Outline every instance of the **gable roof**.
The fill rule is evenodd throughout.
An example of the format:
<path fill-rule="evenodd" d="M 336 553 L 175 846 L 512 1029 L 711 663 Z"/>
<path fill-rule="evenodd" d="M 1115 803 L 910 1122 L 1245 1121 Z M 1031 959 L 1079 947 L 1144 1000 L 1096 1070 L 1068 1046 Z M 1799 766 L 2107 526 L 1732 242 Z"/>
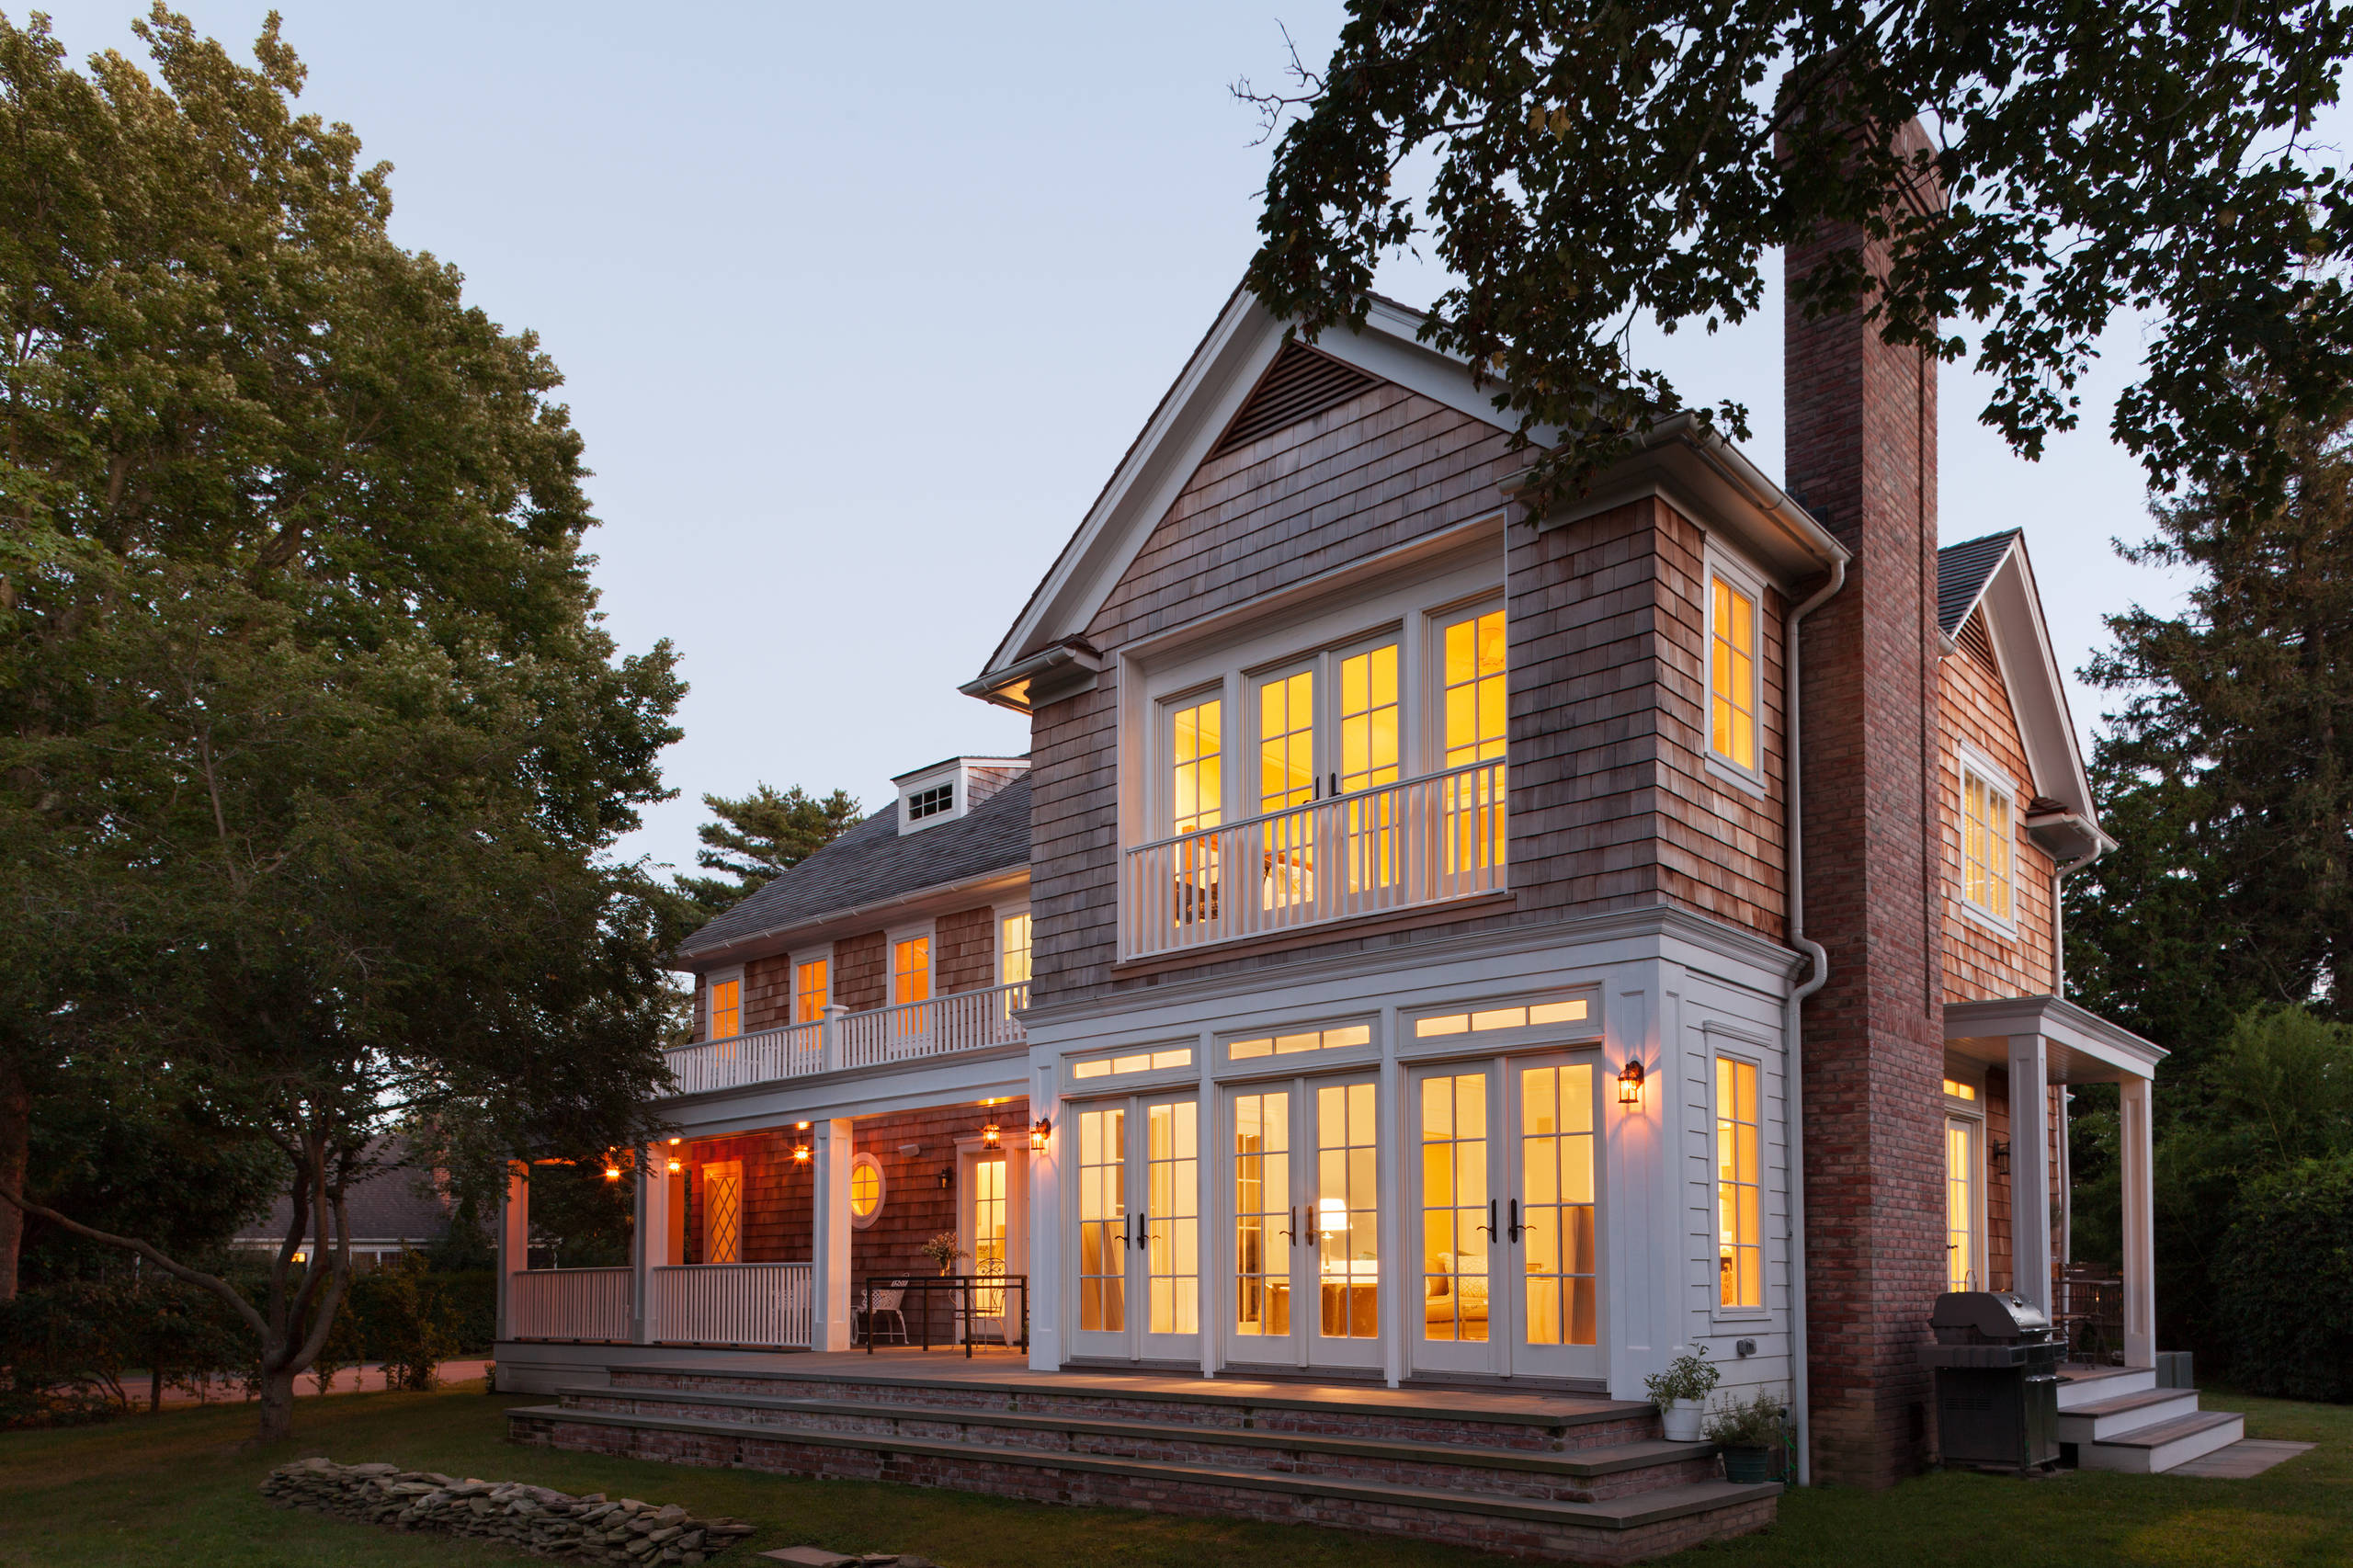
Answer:
<path fill-rule="evenodd" d="M 450 1224 L 450 1203 L 448 1195 L 409 1159 L 408 1146 L 398 1136 L 389 1135 L 371 1142 L 365 1157 L 385 1166 L 349 1187 L 346 1194 L 346 1220 L 351 1238 L 374 1242 L 404 1241 L 422 1245 L 439 1240 Z M 292 1211 L 290 1197 L 278 1196 L 267 1216 L 239 1227 L 236 1241 L 282 1243 Z"/>
<path fill-rule="evenodd" d="M 2022 530 L 2012 529 L 1939 548 L 1938 597 L 1939 630 L 1946 638 L 1955 638 L 2014 544 L 2022 545 Z"/>
<path fill-rule="evenodd" d="M 1028 866 L 1029 858 L 1030 785 L 1027 770 L 953 820 L 903 835 L 899 831 L 899 803 L 894 799 L 807 859 L 774 879 L 687 938 L 676 950 L 679 960 L 691 960 L 823 918 L 935 888 L 940 888 Z"/>

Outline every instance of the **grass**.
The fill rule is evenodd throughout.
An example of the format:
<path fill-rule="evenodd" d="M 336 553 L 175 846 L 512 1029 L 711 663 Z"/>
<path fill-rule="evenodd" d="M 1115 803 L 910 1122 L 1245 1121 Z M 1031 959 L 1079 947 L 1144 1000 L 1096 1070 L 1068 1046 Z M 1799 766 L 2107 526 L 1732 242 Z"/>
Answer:
<path fill-rule="evenodd" d="M 807 1541 L 843 1551 L 916 1552 L 953 1568 L 1435 1568 L 1486 1561 L 1461 1551 L 1294 1526 L 1055 1507 L 874 1483 L 820 1483 L 507 1447 L 499 1412 L 517 1400 L 449 1392 L 354 1394 L 299 1401 L 295 1438 L 268 1451 L 245 1449 L 254 1414 L 244 1405 L 179 1409 L 81 1429 L 0 1434 L 0 1564 L 169 1565 L 173 1568 L 370 1568 L 379 1564 L 517 1564 L 530 1561 L 485 1544 L 386 1531 L 267 1506 L 255 1489 L 272 1464 L 313 1453 L 682 1504 L 697 1513 L 733 1515 L 767 1527 L 732 1557 Z M 2078 1473 L 2033 1482 L 1964 1474 L 1932 1474 L 1882 1494 L 1822 1489 L 1785 1495 L 1775 1529 L 1671 1559 L 1675 1568 L 2292 1568 L 2353 1562 L 2353 1409 L 2210 1395 L 2209 1405 L 2248 1411 L 2250 1436 L 2318 1441 L 2323 1447 L 2250 1482 Z"/>

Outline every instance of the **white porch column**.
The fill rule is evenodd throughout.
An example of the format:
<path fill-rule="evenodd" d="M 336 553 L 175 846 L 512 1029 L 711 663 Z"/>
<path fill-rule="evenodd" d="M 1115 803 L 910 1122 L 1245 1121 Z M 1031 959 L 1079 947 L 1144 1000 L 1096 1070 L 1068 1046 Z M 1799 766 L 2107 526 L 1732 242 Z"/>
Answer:
<path fill-rule="evenodd" d="M 1051 1371 L 1061 1368 L 1062 1342 L 1059 1326 L 1063 1302 L 1064 1238 L 1060 1202 L 1060 1152 L 1070 1146 L 1073 1134 L 1064 1126 L 1064 1107 L 1055 1093 L 1059 1070 L 1051 1061 L 1032 1063 L 1036 1086 L 1029 1100 L 1032 1119 L 1046 1118 L 1051 1125 L 1047 1149 L 1032 1153 L 1024 1174 L 1028 1187 L 1027 1267 L 1031 1282 L 1029 1367 L 1034 1370 Z"/>
<path fill-rule="evenodd" d="M 2120 1097 L 2120 1136 L 2122 1251 L 2123 1335 L 2126 1366 L 2141 1369 L 2154 1366 L 2152 1083 L 2147 1077 L 2127 1076 L 2121 1081 Z"/>
<path fill-rule="evenodd" d="M 529 1167 L 519 1162 L 509 1162 L 507 1188 L 502 1206 L 497 1252 L 498 1290 L 496 1335 L 500 1340 L 512 1338 L 513 1326 L 511 1274 L 528 1267 L 529 1209 Z"/>
<path fill-rule="evenodd" d="M 654 1269 L 675 1261 L 668 1255 L 672 1220 L 670 1212 L 673 1184 L 666 1174 L 665 1149 L 660 1145 L 649 1145 L 637 1151 L 635 1225 L 632 1239 L 632 1342 L 640 1345 L 658 1342 L 661 1335 L 654 1299 Z"/>
<path fill-rule="evenodd" d="M 2013 1289 L 2048 1314 L 2052 1309 L 2052 1277 L 2050 1197 L 2052 1189 L 2049 1143 L 2046 1041 L 2038 1034 L 2009 1036 L 2010 1160 Z"/>
<path fill-rule="evenodd" d="M 850 1170 L 852 1155 L 852 1122 L 846 1118 L 816 1120 L 813 1127 L 814 1185 L 813 1221 L 813 1351 L 837 1351 L 850 1349 L 852 1324 Z"/>

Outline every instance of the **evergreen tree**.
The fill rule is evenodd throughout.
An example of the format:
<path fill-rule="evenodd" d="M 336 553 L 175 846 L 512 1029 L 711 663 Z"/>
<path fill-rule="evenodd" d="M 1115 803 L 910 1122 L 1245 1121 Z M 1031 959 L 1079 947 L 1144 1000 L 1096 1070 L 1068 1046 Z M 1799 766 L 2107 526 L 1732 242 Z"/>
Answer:
<path fill-rule="evenodd" d="M 776 877 L 824 847 L 862 819 L 861 805 L 841 789 L 819 798 L 796 786 L 780 792 L 762 782 L 748 795 L 738 799 L 706 793 L 701 800 L 717 820 L 703 824 L 697 832 L 702 845 L 696 859 L 703 869 L 722 873 L 718 877 L 676 876 L 676 885 L 699 924 L 718 915 Z"/>

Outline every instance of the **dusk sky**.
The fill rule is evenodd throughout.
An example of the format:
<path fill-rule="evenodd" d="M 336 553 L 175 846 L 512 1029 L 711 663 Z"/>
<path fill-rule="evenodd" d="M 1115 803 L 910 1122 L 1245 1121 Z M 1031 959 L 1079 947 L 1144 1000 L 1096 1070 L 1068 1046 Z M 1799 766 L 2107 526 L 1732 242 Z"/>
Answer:
<path fill-rule="evenodd" d="M 1234 285 L 1249 256 L 1267 151 L 1227 85 L 1239 74 L 1276 83 L 1286 54 L 1277 17 L 1320 65 L 1341 16 L 1335 3 L 958 6 L 319 5 L 291 0 L 284 34 L 311 68 L 303 107 L 358 130 L 369 157 L 394 164 L 395 238 L 460 267 L 472 301 L 510 329 L 533 328 L 568 380 L 563 394 L 587 440 L 604 611 L 624 650 L 673 639 L 692 687 L 665 772 L 680 798 L 654 811 L 624 852 L 689 865 L 702 792 L 742 793 L 761 780 L 887 801 L 890 776 L 959 752 L 1023 752 L 1027 725 L 961 695 Z M 2056 437 L 2040 466 L 2018 461 L 1975 418 L 1984 398 L 1961 369 L 1943 376 L 1940 509 L 1945 541 L 2023 526 L 2062 660 L 2072 672 L 2104 641 L 2103 612 L 2175 600 L 2172 583 L 2118 562 L 2109 541 L 2147 532 L 2140 469 L 2106 437 L 2109 405 L 2131 376 L 2141 337 L 2132 325 L 2114 332 L 2080 432 Z M 1755 421 L 1747 453 L 1769 474 L 1782 470 L 1778 304 L 1722 337 L 1638 340 L 1693 401 L 1745 398 Z M 130 0 L 47 6 L 68 51 L 132 51 Z M 206 3 L 185 6 L 199 28 L 244 52 L 267 6 Z M 1384 291 L 1423 304 L 1443 285 L 1411 260 L 1383 273 Z M 2105 699 L 2076 685 L 2076 725 L 2088 733 Z"/>

